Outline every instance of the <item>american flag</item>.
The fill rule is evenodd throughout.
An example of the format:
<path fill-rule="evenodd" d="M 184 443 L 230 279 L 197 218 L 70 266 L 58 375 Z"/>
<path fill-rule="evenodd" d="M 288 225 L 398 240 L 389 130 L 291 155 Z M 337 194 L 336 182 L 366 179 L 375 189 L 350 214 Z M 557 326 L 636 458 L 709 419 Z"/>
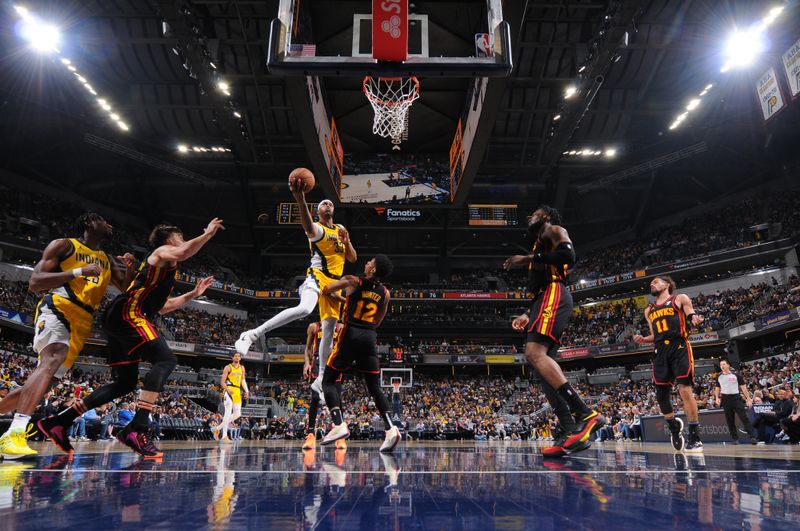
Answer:
<path fill-rule="evenodd" d="M 293 44 L 289 46 L 289 56 L 312 57 L 316 56 L 316 45 L 312 44 Z"/>

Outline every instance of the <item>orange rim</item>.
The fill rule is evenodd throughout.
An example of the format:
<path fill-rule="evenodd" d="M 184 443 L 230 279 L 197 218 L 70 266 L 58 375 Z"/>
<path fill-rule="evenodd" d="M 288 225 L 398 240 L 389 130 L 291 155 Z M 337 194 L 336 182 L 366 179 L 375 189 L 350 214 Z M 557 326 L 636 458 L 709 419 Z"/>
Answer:
<path fill-rule="evenodd" d="M 397 101 L 386 101 L 379 98 L 372 94 L 368 88 L 369 83 L 375 79 L 370 76 L 365 76 L 362 86 L 362 90 L 367 97 L 369 101 L 373 102 L 380 105 L 390 107 L 394 107 L 406 104 L 414 101 L 419 94 L 420 90 L 419 82 L 415 75 L 408 78 L 414 83 L 414 91 L 407 97 Z M 399 77 L 377 77 L 378 83 L 382 81 L 387 82 L 394 82 L 401 81 L 405 78 Z"/>

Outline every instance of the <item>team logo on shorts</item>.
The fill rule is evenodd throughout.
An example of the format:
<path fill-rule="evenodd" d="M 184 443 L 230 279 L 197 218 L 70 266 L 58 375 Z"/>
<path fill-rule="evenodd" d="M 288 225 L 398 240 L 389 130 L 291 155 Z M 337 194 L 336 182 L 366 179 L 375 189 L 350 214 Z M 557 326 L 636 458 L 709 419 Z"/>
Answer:
<path fill-rule="evenodd" d="M 547 318 L 547 319 L 551 318 L 553 313 L 551 308 L 546 308 L 543 313 L 543 318 Z"/>
<path fill-rule="evenodd" d="M 44 329 L 45 325 L 45 324 L 44 320 L 42 320 L 38 323 L 37 327 L 39 332 L 40 332 Z"/>

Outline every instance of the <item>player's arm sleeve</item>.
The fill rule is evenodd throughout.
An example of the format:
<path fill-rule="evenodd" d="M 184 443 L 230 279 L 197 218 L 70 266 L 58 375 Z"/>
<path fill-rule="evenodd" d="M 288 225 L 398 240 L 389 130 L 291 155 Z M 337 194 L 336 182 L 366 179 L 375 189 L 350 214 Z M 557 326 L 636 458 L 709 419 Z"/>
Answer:
<path fill-rule="evenodd" d="M 531 255 L 531 259 L 533 263 L 539 263 L 557 265 L 565 265 L 570 266 L 574 265 L 576 258 L 573 246 L 570 242 L 562 242 L 552 251 L 546 253 L 544 252 L 536 252 Z"/>
<path fill-rule="evenodd" d="M 324 229 L 317 223 L 313 224 L 312 234 L 309 235 L 309 240 L 313 243 L 320 241 L 324 235 Z"/>

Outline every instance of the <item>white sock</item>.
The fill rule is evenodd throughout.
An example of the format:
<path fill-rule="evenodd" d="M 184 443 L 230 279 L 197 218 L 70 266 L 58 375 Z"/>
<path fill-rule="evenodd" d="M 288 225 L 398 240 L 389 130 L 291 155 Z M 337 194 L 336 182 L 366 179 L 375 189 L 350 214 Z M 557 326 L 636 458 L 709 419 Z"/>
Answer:
<path fill-rule="evenodd" d="M 8 431 L 19 430 L 25 430 L 29 422 L 30 422 L 31 416 L 18 413 L 16 413 L 10 426 Z"/>

